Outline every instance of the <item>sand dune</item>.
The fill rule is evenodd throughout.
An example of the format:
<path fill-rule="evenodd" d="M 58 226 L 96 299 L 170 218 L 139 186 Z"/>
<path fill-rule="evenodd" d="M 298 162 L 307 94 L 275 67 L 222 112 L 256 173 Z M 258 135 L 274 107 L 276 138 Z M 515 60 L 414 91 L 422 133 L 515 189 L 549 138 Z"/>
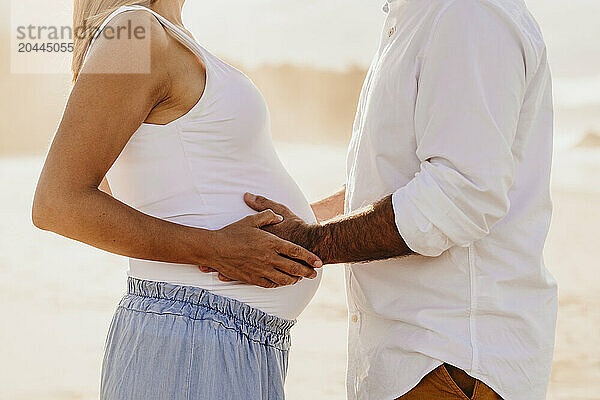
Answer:
<path fill-rule="evenodd" d="M 273 137 L 277 140 L 306 142 L 313 143 L 347 143 L 350 137 L 355 110 L 365 71 L 357 68 L 344 72 L 325 71 L 309 68 L 289 66 L 267 66 L 254 69 L 243 69 L 255 82 L 264 94 L 271 111 Z M 71 88 L 69 75 L 28 75 L 10 74 L 5 67 L 0 73 L 0 83 L 8 95 L 0 97 L 0 108 L 4 122 L 0 137 L 0 155 L 41 153 L 46 150 L 60 119 L 66 99 Z"/>
<path fill-rule="evenodd" d="M 334 72 L 284 65 L 286 66 L 265 66 L 248 72 L 265 96 L 271 110 L 273 135 L 276 140 L 299 141 L 316 144 L 336 142 L 347 143 L 350 137 L 358 99 L 366 71 L 356 67 L 345 72 Z"/>
<path fill-rule="evenodd" d="M 349 140 L 358 98 L 366 70 L 356 67 L 341 72 L 289 65 L 266 65 L 255 68 L 238 67 L 252 78 L 263 93 L 271 110 L 273 136 L 275 140 L 320 144 L 329 143 L 346 144 Z M 0 136 L 0 155 L 42 153 L 46 150 L 58 123 L 67 97 L 71 88 L 70 76 L 53 74 L 35 75 L 10 74 L 7 59 L 0 66 L 0 83 L 6 92 L 0 99 L 0 111 L 4 121 Z M 600 130 L 600 104 L 587 104 L 575 107 L 556 107 L 556 130 L 558 139 L 569 134 Z M 7 43 L 0 41 L 0 50 L 7 50 Z"/>

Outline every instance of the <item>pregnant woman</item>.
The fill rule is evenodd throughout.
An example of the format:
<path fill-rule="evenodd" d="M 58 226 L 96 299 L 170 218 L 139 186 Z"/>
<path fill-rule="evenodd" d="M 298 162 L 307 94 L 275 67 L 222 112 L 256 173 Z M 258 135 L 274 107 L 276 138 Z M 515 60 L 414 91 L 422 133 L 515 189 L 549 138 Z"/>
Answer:
<path fill-rule="evenodd" d="M 102 372 L 101 400 L 282 399 L 290 343 L 289 332 L 295 318 L 303 311 L 318 287 L 322 262 L 312 253 L 259 229 L 263 226 L 280 222 L 282 218 L 271 211 L 255 214 L 243 201 L 244 192 L 259 193 L 284 204 L 310 223 L 316 220 L 310 206 L 279 160 L 271 142 L 269 112 L 261 93 L 244 74 L 209 53 L 194 40 L 181 22 L 182 0 L 131 1 L 75 0 L 75 26 L 96 27 L 94 35 L 76 38 L 73 65 L 75 84 L 42 171 L 34 200 L 33 219 L 36 226 L 114 253 L 130 257 L 128 291 L 117 308 L 108 336 Z M 199 266 L 218 267 L 228 278 L 255 284 L 249 285 L 202 273 Z"/>

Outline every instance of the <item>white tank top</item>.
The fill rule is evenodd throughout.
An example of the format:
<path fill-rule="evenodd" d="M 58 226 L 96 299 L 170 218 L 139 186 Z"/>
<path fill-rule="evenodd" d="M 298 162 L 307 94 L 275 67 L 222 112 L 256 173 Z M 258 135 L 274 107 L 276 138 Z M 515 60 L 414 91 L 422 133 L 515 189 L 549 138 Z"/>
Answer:
<path fill-rule="evenodd" d="M 248 192 L 260 194 L 286 205 L 295 213 L 308 222 L 315 222 L 315 217 L 307 200 L 278 158 L 271 139 L 269 111 L 262 94 L 244 74 L 211 54 L 168 20 L 151 10 L 141 6 L 124 6 L 112 13 L 103 24 L 99 32 L 118 14 L 132 10 L 145 10 L 151 12 L 169 32 L 201 60 L 206 68 L 206 85 L 202 97 L 190 111 L 167 125 L 142 124 L 132 136 L 107 174 L 107 179 L 114 197 L 134 208 L 152 216 L 183 225 L 215 230 L 255 213 L 243 202 L 243 193 Z M 130 259 L 129 277 L 199 287 L 220 295 L 238 300 L 267 313 L 288 319 L 295 319 L 311 300 L 319 284 L 321 272 L 315 280 L 304 279 L 296 285 L 274 289 L 267 289 L 240 283 L 226 283 L 219 281 L 215 273 L 210 274 L 202 273 L 197 266 Z"/>

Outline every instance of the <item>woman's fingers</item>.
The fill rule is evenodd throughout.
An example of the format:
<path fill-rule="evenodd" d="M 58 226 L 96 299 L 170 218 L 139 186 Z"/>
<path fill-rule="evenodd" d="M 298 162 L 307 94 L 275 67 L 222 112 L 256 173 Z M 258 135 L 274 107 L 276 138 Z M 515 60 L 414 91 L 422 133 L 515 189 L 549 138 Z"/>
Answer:
<path fill-rule="evenodd" d="M 218 275 L 218 279 L 223 282 L 234 282 L 235 280 L 227 277 L 220 273 Z"/>
<path fill-rule="evenodd" d="M 300 246 L 290 242 L 281 239 L 277 247 L 278 253 L 292 259 L 301 261 L 314 268 L 319 268 L 323 266 L 323 262 L 316 255 Z"/>
<path fill-rule="evenodd" d="M 205 272 L 219 272 L 218 278 L 224 282 L 236 281 L 264 287 L 274 287 L 294 284 L 302 277 L 312 278 L 316 276 L 314 269 L 322 267 L 323 263 L 318 257 L 309 251 L 297 245 L 257 228 L 282 221 L 282 217 L 271 210 L 267 209 L 256 214 L 249 216 L 218 231 L 215 242 L 224 244 L 217 252 L 214 263 L 198 267 Z"/>
<path fill-rule="evenodd" d="M 199 266 L 199 268 L 202 272 L 207 273 L 209 273 L 218 272 L 218 271 L 212 268 L 205 266 Z M 218 279 L 223 282 L 232 282 L 236 280 L 232 279 L 231 279 L 220 273 L 218 273 Z"/>
<path fill-rule="evenodd" d="M 284 286 L 288 286 L 296 284 L 301 278 L 296 276 L 292 276 L 286 273 L 276 269 L 273 270 L 269 272 L 268 276 L 264 277 L 268 280 L 276 284 L 275 288 L 276 287 Z"/>
<path fill-rule="evenodd" d="M 274 261 L 280 271 L 284 272 L 289 275 L 302 278 L 303 277 L 307 278 L 312 279 L 316 278 L 317 274 L 314 268 L 310 267 L 298 262 L 282 256 L 280 256 Z"/>
<path fill-rule="evenodd" d="M 260 287 L 267 288 L 277 288 L 279 285 L 265 278 L 259 278 L 255 283 L 255 285 Z"/>

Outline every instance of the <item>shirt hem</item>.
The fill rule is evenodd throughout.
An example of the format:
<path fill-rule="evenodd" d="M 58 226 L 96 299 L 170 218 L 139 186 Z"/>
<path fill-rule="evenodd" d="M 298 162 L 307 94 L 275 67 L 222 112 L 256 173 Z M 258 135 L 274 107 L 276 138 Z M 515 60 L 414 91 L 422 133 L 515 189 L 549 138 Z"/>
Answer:
<path fill-rule="evenodd" d="M 426 372 L 419 374 L 420 376 L 417 381 L 412 384 L 408 389 L 403 389 L 399 394 L 395 394 L 393 397 L 385 398 L 385 400 L 395 400 L 402 396 L 407 394 L 417 386 L 418 386 L 425 376 L 426 376 L 445 363 L 443 361 L 435 360 L 436 362 L 434 366 L 429 368 L 425 370 Z"/>

